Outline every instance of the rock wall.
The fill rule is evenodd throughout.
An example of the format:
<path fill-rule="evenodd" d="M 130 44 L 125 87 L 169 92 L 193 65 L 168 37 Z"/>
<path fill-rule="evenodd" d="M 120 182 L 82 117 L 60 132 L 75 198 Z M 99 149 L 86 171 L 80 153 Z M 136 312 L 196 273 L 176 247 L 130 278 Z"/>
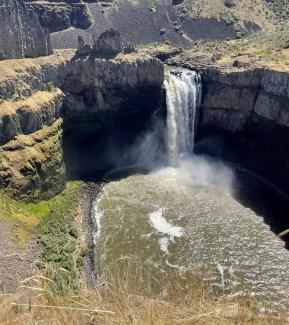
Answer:
<path fill-rule="evenodd" d="M 0 37 L 0 60 L 15 58 L 30 58 L 52 54 L 49 35 L 41 26 L 35 13 L 26 6 L 22 0 L 0 0 L 0 28 L 1 32 Z"/>
<path fill-rule="evenodd" d="M 200 117 L 198 135 L 200 147 L 204 145 L 205 139 L 210 139 L 211 144 L 206 143 L 211 154 L 222 156 L 237 164 L 239 163 L 260 174 L 273 179 L 277 183 L 289 193 L 289 72 L 276 70 L 264 67 L 255 67 L 251 65 L 241 67 L 223 66 L 210 62 L 185 61 L 180 58 L 174 58 L 169 60 L 171 64 L 182 66 L 200 72 L 202 76 L 203 94 L 200 110 Z M 212 145 L 214 141 L 222 141 Z"/>
<path fill-rule="evenodd" d="M 12 197 L 30 200 L 36 200 L 48 198 L 55 195 L 64 188 L 65 180 L 64 163 L 62 149 L 62 132 L 60 115 L 64 94 L 57 86 L 59 78 L 65 68 L 66 62 L 74 55 L 69 51 L 58 53 L 51 56 L 31 59 L 0 61 L 0 68 L 1 73 L 0 78 L 0 190 Z"/>
<path fill-rule="evenodd" d="M 221 142 L 207 150 L 214 155 L 223 157 L 234 164 L 240 165 L 270 180 L 289 194 L 289 73 L 265 68 L 240 69 L 237 71 L 224 71 L 216 70 L 204 72 L 203 77 L 204 87 L 199 134 L 199 140 L 211 138 L 210 142 L 221 135 Z"/>
<path fill-rule="evenodd" d="M 0 144 L 3 144 L 13 139 L 20 134 L 28 134 L 40 129 L 45 125 L 51 125 L 59 116 L 64 96 L 61 90 L 57 87 L 58 81 L 63 72 L 66 64 L 72 56 L 72 52 L 68 51 L 67 52 L 37 59 L 25 60 L 4 61 L 0 62 L 0 68 L 2 73 L 0 77 Z"/>
<path fill-rule="evenodd" d="M 203 72 L 204 94 L 202 105 L 202 127 L 222 129 L 233 133 L 243 131 L 250 128 L 259 121 L 263 120 L 280 127 L 289 128 L 289 73 L 276 71 L 267 69 L 256 68 L 252 69 L 227 72 L 217 70 Z"/>
<path fill-rule="evenodd" d="M 16 198 L 35 200 L 51 197 L 63 189 L 67 177 L 81 177 L 90 176 L 105 166 L 109 168 L 110 158 L 118 155 L 111 152 L 112 144 L 119 150 L 118 154 L 122 155 L 121 150 L 150 124 L 150 120 L 155 111 L 160 107 L 159 103 L 162 98 L 163 66 L 159 60 L 136 54 L 126 54 L 120 53 L 111 57 L 97 57 L 93 52 L 86 56 L 76 56 L 73 51 L 60 51 L 48 57 L 29 59 L 0 61 L 0 191 Z"/>
<path fill-rule="evenodd" d="M 75 57 L 66 65 L 66 72 L 61 80 L 62 88 L 68 94 L 67 98 L 66 113 L 76 111 L 81 112 L 111 110 L 120 110 L 125 109 L 130 110 L 126 100 L 131 97 L 132 92 L 138 93 L 147 88 L 160 90 L 162 86 L 164 75 L 164 69 L 162 64 L 159 60 L 135 54 L 120 54 L 110 59 L 96 57 L 92 55 L 85 57 Z"/>
<path fill-rule="evenodd" d="M 62 0 L 58 1 L 52 0 L 43 1 L 35 0 L 24 0 L 29 8 L 35 11 L 37 15 L 42 26 L 47 29 L 50 33 L 59 31 L 67 29 L 71 27 L 82 29 L 87 29 L 91 25 L 93 20 L 90 12 L 88 8 L 85 3 L 81 0 Z"/>
<path fill-rule="evenodd" d="M 92 53 L 87 56 L 76 57 L 66 66 L 66 73 L 62 81 L 62 88 L 67 95 L 63 106 L 64 130 L 63 139 L 65 160 L 67 161 L 67 171 L 69 176 L 90 179 L 118 165 L 127 163 L 129 149 L 137 140 L 152 124 L 152 119 L 155 114 L 160 114 L 165 109 L 164 94 L 162 87 L 164 75 L 164 69 L 162 64 L 159 60 L 136 54 L 121 54 L 105 57 L 97 57 Z"/>
<path fill-rule="evenodd" d="M 65 183 L 66 179 L 62 148 L 62 135 L 61 120 L 57 120 L 51 126 L 45 126 L 41 129 L 29 135 L 21 135 L 5 144 L 0 147 L 0 191 L 14 198 L 31 201 L 36 201 L 42 199 L 47 199 L 53 197 L 65 188 Z"/>

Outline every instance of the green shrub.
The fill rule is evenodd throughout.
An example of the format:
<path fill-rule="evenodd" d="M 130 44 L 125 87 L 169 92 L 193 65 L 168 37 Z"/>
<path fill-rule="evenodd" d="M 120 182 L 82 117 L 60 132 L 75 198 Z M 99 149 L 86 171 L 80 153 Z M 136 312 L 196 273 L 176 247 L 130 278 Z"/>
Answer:
<path fill-rule="evenodd" d="M 55 84 L 54 85 L 53 81 L 49 81 L 47 84 L 48 91 L 53 91 L 57 88 Z"/>
<path fill-rule="evenodd" d="M 147 5 L 148 9 L 153 12 L 156 10 L 156 1 L 154 0 L 148 0 Z"/>

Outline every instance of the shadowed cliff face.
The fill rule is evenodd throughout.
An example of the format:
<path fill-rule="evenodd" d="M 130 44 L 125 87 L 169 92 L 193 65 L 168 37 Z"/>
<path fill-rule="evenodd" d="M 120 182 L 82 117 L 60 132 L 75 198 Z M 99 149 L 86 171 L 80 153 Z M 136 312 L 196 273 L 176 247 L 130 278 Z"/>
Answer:
<path fill-rule="evenodd" d="M 165 110 L 164 95 L 162 88 L 163 78 L 163 64 L 158 60 L 135 54 L 119 54 L 112 57 L 97 57 L 93 54 L 86 56 L 71 58 L 73 54 L 69 50 L 68 53 L 58 53 L 51 56 L 33 60 L 5 61 L 0 62 L 0 68 L 3 72 L 0 79 L 0 189 L 11 196 L 32 200 L 50 197 L 62 190 L 67 177 L 75 179 L 93 177 L 98 173 L 105 170 L 126 159 L 126 151 L 151 124 L 154 114 L 161 114 Z"/>
<path fill-rule="evenodd" d="M 47 29 L 50 33 L 67 29 L 70 27 L 74 27 L 82 29 L 88 28 L 92 23 L 92 17 L 88 8 L 85 3 L 82 2 L 82 0 L 66 0 L 61 1 L 49 0 L 45 1 L 29 0 L 24 0 L 29 8 L 33 9 L 37 15 L 42 26 Z"/>
<path fill-rule="evenodd" d="M 63 136 L 64 159 L 66 163 L 66 169 L 68 177 L 90 179 L 111 168 L 127 163 L 130 147 L 151 127 L 154 115 L 158 115 L 160 119 L 165 112 L 165 95 L 162 89 L 164 71 L 162 63 L 158 60 L 147 57 L 141 57 L 134 53 L 126 55 L 120 54 L 110 59 L 97 57 L 93 54 L 83 57 L 76 57 L 69 62 L 66 68 L 66 76 L 61 80 L 62 88 L 67 94 L 62 111 L 64 122 L 63 127 L 64 131 Z"/>
<path fill-rule="evenodd" d="M 204 90 L 200 121 L 199 140 L 216 135 L 221 136 L 223 145 L 211 145 L 207 146 L 212 153 L 217 154 L 214 148 L 218 147 L 217 151 L 227 159 L 240 164 L 269 178 L 288 191 L 289 169 L 288 170 L 289 156 L 289 90 L 288 85 L 289 73 L 270 70 L 249 68 L 227 72 L 218 70 L 204 71 L 203 77 L 204 83 Z"/>
<path fill-rule="evenodd" d="M 200 109 L 200 117 L 198 135 L 198 152 L 205 152 L 243 166 L 257 173 L 269 178 L 288 192 L 289 174 L 289 73 L 285 71 L 278 71 L 273 69 L 250 66 L 245 67 L 221 66 L 213 63 L 195 62 L 185 62 L 178 58 L 169 60 L 172 64 L 182 66 L 200 72 L 202 76 L 203 92 L 202 103 Z"/>
<path fill-rule="evenodd" d="M 0 0 L 0 28 L 1 32 L 0 37 L 0 60 L 15 58 L 30 58 L 52 54 L 49 35 L 41 26 L 35 13 L 26 6 L 22 0 Z"/>

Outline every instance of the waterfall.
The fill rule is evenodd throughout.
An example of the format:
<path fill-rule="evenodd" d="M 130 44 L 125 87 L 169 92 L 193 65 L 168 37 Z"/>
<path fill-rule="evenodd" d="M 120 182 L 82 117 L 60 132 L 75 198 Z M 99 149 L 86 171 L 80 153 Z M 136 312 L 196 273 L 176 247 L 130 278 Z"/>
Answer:
<path fill-rule="evenodd" d="M 167 75 L 164 84 L 166 91 L 167 115 L 167 130 L 166 139 L 168 152 L 169 162 L 171 165 L 176 166 L 183 155 L 192 153 L 194 148 L 195 128 L 196 124 L 197 108 L 198 108 L 201 96 L 201 89 L 200 76 L 195 72 L 183 69 L 171 71 Z"/>

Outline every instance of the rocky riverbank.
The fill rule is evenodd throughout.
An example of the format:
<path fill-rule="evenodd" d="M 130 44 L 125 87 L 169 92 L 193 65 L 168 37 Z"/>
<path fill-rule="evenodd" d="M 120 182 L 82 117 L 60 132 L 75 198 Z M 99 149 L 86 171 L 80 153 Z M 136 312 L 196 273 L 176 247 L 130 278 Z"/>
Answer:
<path fill-rule="evenodd" d="M 11 225 L 11 223 L 5 222 L 0 222 L 0 272 L 1 276 L 0 281 L 0 293 L 10 293 L 14 292 L 19 288 L 20 282 L 29 277 L 37 272 L 37 262 L 39 262 L 40 252 L 40 248 L 35 238 L 31 238 L 26 242 L 22 242 L 20 237 L 17 235 L 17 231 L 21 232 L 21 225 Z"/>
<path fill-rule="evenodd" d="M 94 288 L 96 284 L 95 264 L 94 245 L 94 238 L 96 230 L 96 222 L 94 213 L 93 208 L 93 204 L 102 187 L 102 183 L 96 183 L 88 182 L 83 185 L 82 193 L 77 210 L 77 216 L 76 214 L 75 224 L 79 232 L 78 244 L 79 246 L 76 253 L 78 259 L 80 264 L 80 278 L 86 287 Z"/>

